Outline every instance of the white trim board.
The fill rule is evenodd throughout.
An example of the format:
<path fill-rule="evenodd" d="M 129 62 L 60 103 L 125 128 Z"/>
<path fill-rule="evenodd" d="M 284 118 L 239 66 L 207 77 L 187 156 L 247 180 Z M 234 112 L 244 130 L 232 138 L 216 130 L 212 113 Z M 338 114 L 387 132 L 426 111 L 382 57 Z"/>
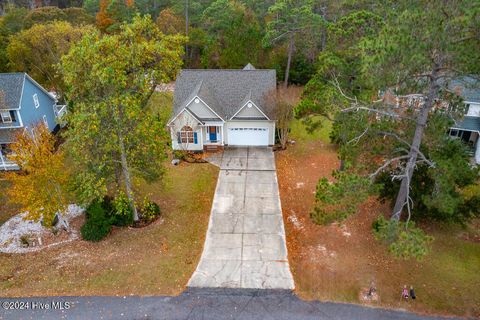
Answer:
<path fill-rule="evenodd" d="M 190 100 L 191 101 L 187 103 L 185 107 L 185 108 L 189 108 L 187 107 L 196 99 L 198 99 L 209 109 L 220 119 L 224 122 L 226 121 L 216 113 L 207 103 L 198 96 L 195 96 L 194 98 Z"/>
<path fill-rule="evenodd" d="M 267 119 L 265 120 L 271 120 L 254 102 L 250 100 L 249 100 L 233 115 L 230 119 L 230 120 L 234 120 L 232 119 L 242 110 L 250 103 Z"/>
<path fill-rule="evenodd" d="M 194 101 L 194 100 L 198 98 L 201 102 L 219 118 L 222 122 L 223 123 L 226 121 L 221 117 L 206 103 L 199 97 L 198 96 L 194 96 L 183 108 L 177 115 L 175 115 L 173 119 L 168 122 L 167 126 L 170 126 L 173 121 L 184 111 L 187 110 L 188 113 L 188 106 Z M 191 115 L 197 120 L 201 123 L 203 122 L 196 117 L 190 112 L 189 113 Z"/>
<path fill-rule="evenodd" d="M 203 125 L 202 121 L 195 117 L 186 107 L 182 109 L 173 119 L 168 122 L 167 126 L 171 126 L 172 122 L 173 122 L 184 112 L 186 112 L 196 120 L 198 121 L 200 125 Z"/>

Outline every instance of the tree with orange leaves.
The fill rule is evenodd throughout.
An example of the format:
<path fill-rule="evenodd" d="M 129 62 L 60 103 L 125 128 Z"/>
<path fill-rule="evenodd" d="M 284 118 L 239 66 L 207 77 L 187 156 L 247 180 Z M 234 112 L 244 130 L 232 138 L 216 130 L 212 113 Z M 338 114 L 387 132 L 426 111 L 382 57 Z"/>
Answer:
<path fill-rule="evenodd" d="M 69 203 L 70 197 L 68 189 L 69 174 L 64 162 L 65 158 L 63 152 L 55 150 L 55 138 L 43 124 L 39 124 L 33 128 L 31 132 L 25 131 L 16 135 L 16 142 L 11 147 L 12 152 L 8 159 L 16 162 L 20 166 L 21 172 L 7 172 L 6 177 L 11 185 L 7 192 L 9 202 L 21 205 L 23 211 L 28 212 L 27 218 L 37 221 L 42 219 L 44 225 L 49 226 L 51 225 L 56 213 L 64 211 Z"/>
<path fill-rule="evenodd" d="M 134 0 L 100 0 L 99 6 L 99 10 L 96 16 L 97 27 L 104 32 L 111 32 L 119 29 L 120 23 L 126 23 L 130 22 L 138 11 L 137 10 Z"/>
<path fill-rule="evenodd" d="M 114 21 L 113 20 L 109 15 L 107 11 L 110 1 L 108 0 L 100 0 L 99 9 L 99 10 L 96 16 L 96 24 L 99 29 L 103 31 L 105 31 L 108 27 L 112 25 Z"/>

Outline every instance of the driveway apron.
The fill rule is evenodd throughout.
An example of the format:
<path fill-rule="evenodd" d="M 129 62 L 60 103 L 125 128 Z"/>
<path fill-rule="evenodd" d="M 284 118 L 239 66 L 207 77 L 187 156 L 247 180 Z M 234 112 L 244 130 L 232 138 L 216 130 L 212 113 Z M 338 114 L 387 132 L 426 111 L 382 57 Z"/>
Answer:
<path fill-rule="evenodd" d="M 261 147 L 227 148 L 221 157 L 216 159 L 216 163 L 220 164 L 220 172 L 216 187 L 204 249 L 198 266 L 188 284 L 189 287 L 242 288 L 269 289 L 294 289 L 294 284 L 288 262 L 284 228 L 276 174 L 274 156 L 271 148 Z"/>

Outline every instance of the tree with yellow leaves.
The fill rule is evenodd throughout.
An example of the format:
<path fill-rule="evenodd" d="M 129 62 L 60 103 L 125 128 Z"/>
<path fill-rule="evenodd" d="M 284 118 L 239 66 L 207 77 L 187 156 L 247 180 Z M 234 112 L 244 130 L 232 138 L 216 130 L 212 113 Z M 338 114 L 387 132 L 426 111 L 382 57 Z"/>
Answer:
<path fill-rule="evenodd" d="M 69 175 L 64 163 L 64 153 L 55 149 L 55 138 L 43 124 L 38 124 L 30 131 L 25 131 L 17 134 L 16 141 L 11 147 L 12 152 L 8 159 L 16 162 L 22 171 L 18 172 L 10 172 L 6 174 L 6 179 L 10 182 L 11 186 L 7 191 L 8 199 L 9 202 L 21 205 L 22 209 L 28 212 L 27 218 L 37 221 L 41 218 L 44 225 L 49 226 L 51 225 L 56 213 L 64 211 L 69 203 L 69 196 L 68 187 Z"/>

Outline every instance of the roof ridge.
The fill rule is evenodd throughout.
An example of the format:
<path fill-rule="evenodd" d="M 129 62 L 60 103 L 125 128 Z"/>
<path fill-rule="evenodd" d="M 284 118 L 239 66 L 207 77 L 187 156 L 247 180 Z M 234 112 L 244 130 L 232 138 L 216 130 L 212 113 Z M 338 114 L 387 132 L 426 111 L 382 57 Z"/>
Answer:
<path fill-rule="evenodd" d="M 27 73 L 25 72 L 4 72 L 0 73 L 0 75 L 23 75 Z"/>
<path fill-rule="evenodd" d="M 276 71 L 276 69 L 256 69 L 252 70 L 236 69 L 192 69 L 188 68 L 186 69 L 181 69 L 181 71 L 219 71 L 233 71 L 244 72 L 267 71 Z"/>

